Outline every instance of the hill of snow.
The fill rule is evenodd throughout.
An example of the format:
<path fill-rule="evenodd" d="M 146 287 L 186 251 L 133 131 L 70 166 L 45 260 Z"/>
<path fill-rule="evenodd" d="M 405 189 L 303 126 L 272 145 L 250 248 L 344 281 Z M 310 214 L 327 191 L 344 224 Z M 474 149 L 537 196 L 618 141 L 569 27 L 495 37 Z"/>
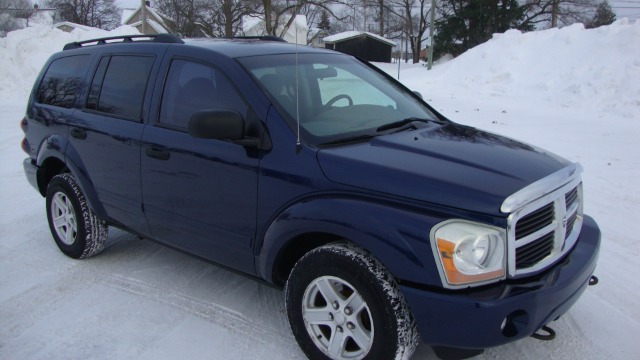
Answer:
<path fill-rule="evenodd" d="M 159 359 L 303 359 L 287 324 L 282 293 L 259 283 L 146 240 L 112 229 L 107 249 L 97 257 L 83 261 L 72 261 L 59 252 L 50 236 L 44 210 L 44 201 L 26 181 L 21 163 L 26 156 L 20 149 L 22 134 L 19 125 L 30 89 L 45 59 L 68 42 L 132 32 L 133 27 L 110 32 L 69 33 L 37 27 L 11 33 L 0 41 L 0 110 L 0 203 L 5 210 L 0 218 L 0 358 L 14 359 L 33 358 L 59 359 L 76 358 Z M 603 241 L 597 270 L 601 284 L 590 288 L 567 314 L 550 326 L 559 333 L 554 341 L 544 343 L 530 338 L 489 350 L 478 359 L 633 359 L 640 353 L 640 308 L 637 303 L 640 285 L 640 242 L 636 239 L 640 229 L 640 188 L 636 182 L 640 175 L 640 23 L 618 22 L 610 26 L 585 31 L 580 25 L 531 33 L 507 32 L 428 72 L 422 65 L 401 64 L 400 80 L 412 89 L 420 91 L 435 108 L 453 120 L 533 143 L 584 165 L 585 212 L 594 217 L 603 230 Z M 431 349 L 420 345 L 414 359 L 435 358 Z M 377 64 L 395 77 L 398 64 Z"/>
<path fill-rule="evenodd" d="M 510 30 L 503 34 L 495 34 L 493 39 L 466 52 L 454 60 L 435 67 L 427 74 L 417 67 L 402 74 L 406 84 L 413 87 L 453 86 L 471 89 L 485 94 L 534 97 L 552 101 L 564 106 L 598 105 L 614 111 L 628 106 L 637 109 L 640 105 L 640 29 L 640 21 L 631 25 L 624 19 L 611 25 L 587 30 L 581 23 L 563 28 L 525 33 L 515 30 Z M 394 73 L 393 66 L 389 66 L 389 72 Z"/>
<path fill-rule="evenodd" d="M 5 38 L 0 38 L 0 99 L 15 99 L 23 102 L 26 94 L 27 96 L 39 72 L 49 56 L 56 52 L 61 51 L 65 44 L 72 42 L 80 41 L 103 37 L 136 34 L 140 34 L 135 27 L 125 25 L 111 31 L 107 31 L 95 28 L 88 30 L 77 29 L 69 33 L 49 26 L 35 26 L 16 31 L 9 32 Z"/>

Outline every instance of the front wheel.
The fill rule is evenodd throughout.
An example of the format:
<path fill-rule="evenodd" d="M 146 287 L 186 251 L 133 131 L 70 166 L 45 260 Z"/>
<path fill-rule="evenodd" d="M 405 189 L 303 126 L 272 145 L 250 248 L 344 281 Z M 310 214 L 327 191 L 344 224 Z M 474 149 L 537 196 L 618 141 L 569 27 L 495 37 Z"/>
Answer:
<path fill-rule="evenodd" d="M 105 222 L 98 218 L 90 208 L 74 177 L 70 174 L 64 173 L 52 178 L 47 189 L 46 204 L 48 221 L 51 232 L 60 250 L 69 257 L 79 259 L 90 257 L 100 252 L 104 248 L 108 234 L 108 228 Z"/>
<path fill-rule="evenodd" d="M 362 249 L 345 243 L 337 243 L 320 247 L 308 253 L 299 260 L 292 271 L 285 288 L 286 304 L 290 326 L 301 348 L 310 359 L 334 360 L 353 359 L 408 359 L 414 352 L 418 337 L 415 322 L 401 292 L 393 278 L 379 261 Z"/>

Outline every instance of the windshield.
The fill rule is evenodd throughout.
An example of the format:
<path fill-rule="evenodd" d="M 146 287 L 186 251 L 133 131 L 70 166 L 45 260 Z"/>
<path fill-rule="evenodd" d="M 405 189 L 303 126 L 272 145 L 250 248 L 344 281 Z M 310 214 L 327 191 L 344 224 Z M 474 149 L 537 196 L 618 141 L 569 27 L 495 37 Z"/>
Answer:
<path fill-rule="evenodd" d="M 249 57 L 239 59 L 274 101 L 292 127 L 299 117 L 302 140 L 312 145 L 335 144 L 352 139 L 365 139 L 381 134 L 378 130 L 387 125 L 409 119 L 437 120 L 436 116 L 422 103 L 404 89 L 377 72 L 351 57 L 338 54 L 315 54 L 298 54 L 297 65 L 298 72 L 296 77 L 296 56 L 292 54 Z"/>

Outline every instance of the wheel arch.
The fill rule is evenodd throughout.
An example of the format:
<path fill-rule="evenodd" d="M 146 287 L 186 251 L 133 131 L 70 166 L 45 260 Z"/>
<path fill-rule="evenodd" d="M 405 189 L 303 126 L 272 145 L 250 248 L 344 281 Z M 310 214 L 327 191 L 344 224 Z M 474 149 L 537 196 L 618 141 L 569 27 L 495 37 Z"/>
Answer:
<path fill-rule="evenodd" d="M 321 246 L 338 241 L 349 241 L 335 234 L 320 232 L 313 232 L 301 234 L 289 240 L 275 257 L 274 262 L 271 281 L 278 286 L 283 286 L 297 261 L 310 251 Z"/>
<path fill-rule="evenodd" d="M 323 197 L 303 201 L 292 205 L 280 213 L 270 224 L 265 232 L 256 257 L 256 271 L 260 277 L 279 286 L 283 285 L 296 262 L 305 254 L 315 248 L 332 242 L 341 241 L 353 244 L 367 251 L 380 261 L 396 278 L 429 285 L 438 285 L 440 281 L 429 241 L 429 229 L 437 220 L 414 211 L 369 199 L 342 197 Z"/>
<path fill-rule="evenodd" d="M 58 136 L 52 136 L 46 140 L 40 148 L 36 162 L 38 166 L 37 176 L 38 190 L 42 196 L 46 196 L 47 187 L 52 178 L 57 175 L 65 172 L 69 172 L 74 176 L 90 207 L 99 218 L 106 219 L 106 211 L 100 202 L 96 191 L 91 180 L 86 173 L 85 169 L 78 154 L 68 141 L 62 137 Z"/>

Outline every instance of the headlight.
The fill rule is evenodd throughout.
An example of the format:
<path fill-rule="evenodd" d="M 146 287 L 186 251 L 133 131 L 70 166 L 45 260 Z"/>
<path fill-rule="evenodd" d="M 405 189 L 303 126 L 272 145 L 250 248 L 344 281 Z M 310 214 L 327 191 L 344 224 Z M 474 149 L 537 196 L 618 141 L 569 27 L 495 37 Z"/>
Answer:
<path fill-rule="evenodd" d="M 505 278 L 506 238 L 505 230 L 495 227 L 462 220 L 449 220 L 434 227 L 431 232 L 431 243 L 445 287 L 455 288 L 473 285 L 475 286 L 500 279 Z"/>

